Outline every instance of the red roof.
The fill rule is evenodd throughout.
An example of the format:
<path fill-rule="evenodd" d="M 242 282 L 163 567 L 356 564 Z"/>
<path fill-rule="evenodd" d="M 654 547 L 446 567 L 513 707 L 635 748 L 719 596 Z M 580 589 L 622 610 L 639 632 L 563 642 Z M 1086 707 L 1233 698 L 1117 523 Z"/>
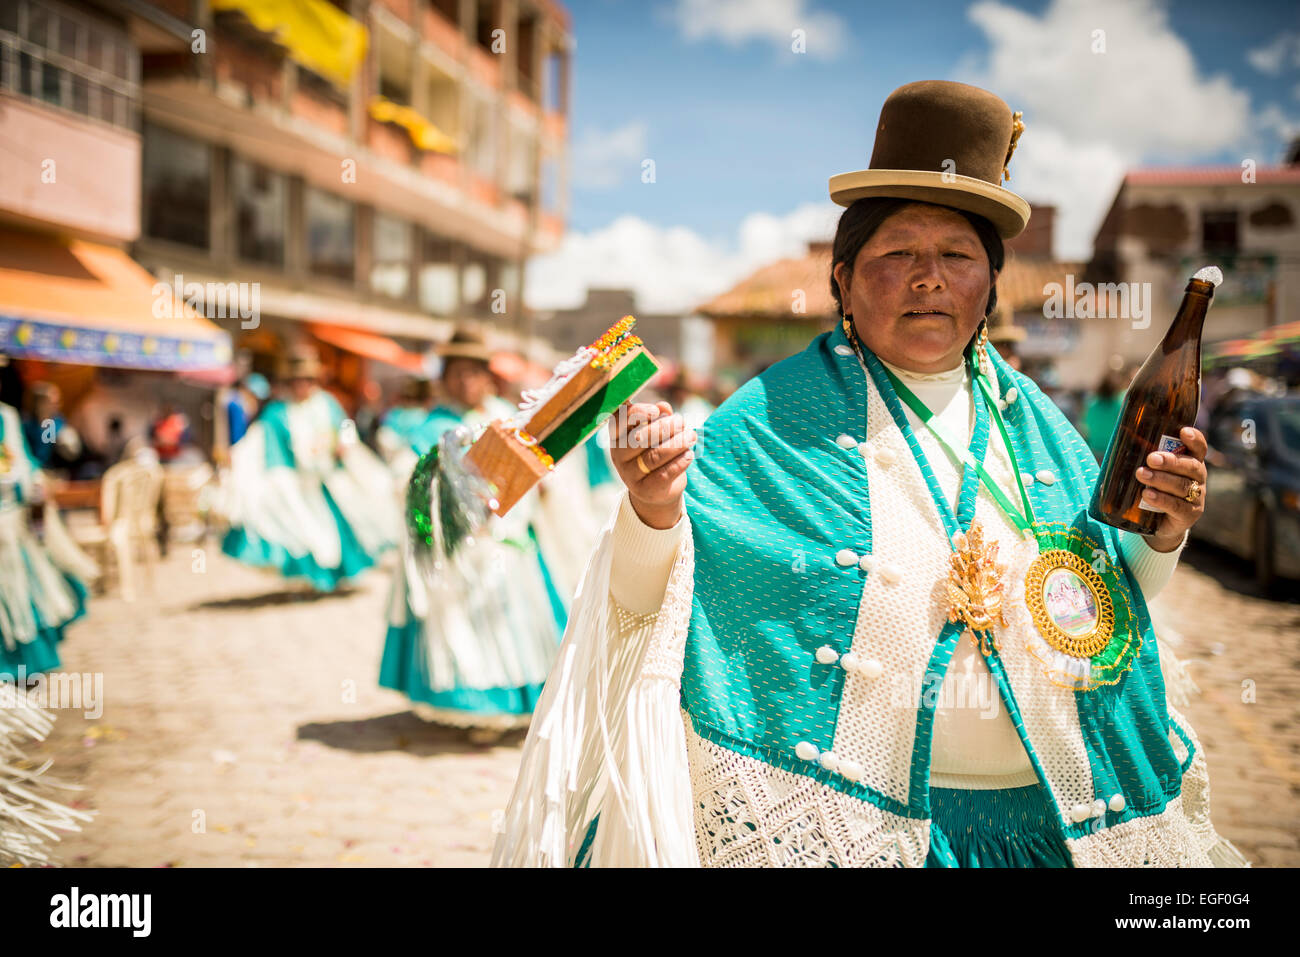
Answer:
<path fill-rule="evenodd" d="M 1132 170 L 1127 173 L 1124 179 L 1125 184 L 1140 185 L 1190 186 L 1199 185 L 1234 185 L 1242 183 L 1243 168 L 1239 165 L 1218 167 L 1161 167 Z M 1300 184 L 1300 165 L 1279 167 L 1258 167 L 1255 172 L 1255 182 L 1261 184 Z"/>

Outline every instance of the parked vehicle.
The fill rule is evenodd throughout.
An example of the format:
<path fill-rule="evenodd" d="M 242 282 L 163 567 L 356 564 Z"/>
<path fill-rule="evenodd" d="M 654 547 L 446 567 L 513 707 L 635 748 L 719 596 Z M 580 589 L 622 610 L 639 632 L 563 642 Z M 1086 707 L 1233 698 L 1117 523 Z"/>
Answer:
<path fill-rule="evenodd" d="M 1211 416 L 1209 432 L 1209 490 L 1204 517 L 1191 530 L 1194 537 L 1208 541 L 1253 562 L 1257 584 L 1266 592 L 1275 590 L 1283 578 L 1300 579 L 1300 396 L 1270 397 L 1251 395 L 1223 403 Z"/>

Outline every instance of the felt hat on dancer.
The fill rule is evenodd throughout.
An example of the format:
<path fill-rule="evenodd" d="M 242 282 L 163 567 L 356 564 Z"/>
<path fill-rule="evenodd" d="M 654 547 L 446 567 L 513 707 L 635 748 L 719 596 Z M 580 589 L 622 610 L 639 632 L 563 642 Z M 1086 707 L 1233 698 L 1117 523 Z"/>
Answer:
<path fill-rule="evenodd" d="M 475 327 L 468 325 L 458 325 L 449 341 L 436 347 L 436 353 L 445 361 L 455 358 L 472 359 L 488 365 L 494 352 L 487 346 L 483 333 Z"/>
<path fill-rule="evenodd" d="M 858 199 L 874 197 L 900 198 L 943 205 L 979 215 L 989 220 L 1004 240 L 1020 234 L 1031 215 L 1028 202 L 1000 184 L 1010 177 L 1008 165 L 1025 125 L 1004 101 L 991 92 L 970 85 L 946 81 L 921 81 L 905 85 L 892 92 L 881 108 L 869 169 L 832 175 L 828 184 L 833 202 L 846 207 Z"/>

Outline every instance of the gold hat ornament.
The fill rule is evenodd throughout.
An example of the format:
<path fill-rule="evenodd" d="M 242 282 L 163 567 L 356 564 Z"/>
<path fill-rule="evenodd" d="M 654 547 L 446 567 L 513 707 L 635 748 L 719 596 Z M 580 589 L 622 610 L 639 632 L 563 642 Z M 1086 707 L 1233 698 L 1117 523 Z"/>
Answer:
<path fill-rule="evenodd" d="M 1019 112 L 1013 113 L 1007 104 L 993 93 L 971 85 L 947 81 L 921 81 L 905 85 L 893 91 L 882 106 L 869 168 L 830 177 L 829 186 L 832 201 L 845 207 L 862 198 L 881 197 L 909 199 L 953 207 L 988 218 L 1004 240 L 1022 233 L 1031 215 L 1028 202 L 1000 184 L 1010 177 L 1009 162 L 1025 127 Z"/>

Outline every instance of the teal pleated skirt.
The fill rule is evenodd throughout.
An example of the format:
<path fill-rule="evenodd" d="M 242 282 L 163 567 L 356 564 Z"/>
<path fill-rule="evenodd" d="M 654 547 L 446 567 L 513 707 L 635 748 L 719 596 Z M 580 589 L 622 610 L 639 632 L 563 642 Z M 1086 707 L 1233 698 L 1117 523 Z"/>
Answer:
<path fill-rule="evenodd" d="M 930 793 L 932 818 L 930 847 L 926 867 L 1068 868 L 1072 866 L 1071 856 L 1061 837 L 1053 804 L 1041 784 L 1018 788 L 985 790 L 932 788 Z"/>
<path fill-rule="evenodd" d="M 322 567 L 311 554 L 293 555 L 282 545 L 267 541 L 251 534 L 244 527 L 232 526 L 222 540 L 222 552 L 228 556 L 249 565 L 277 570 L 285 578 L 306 580 L 319 592 L 326 593 L 335 591 L 340 584 L 356 577 L 375 564 L 377 556 L 367 552 L 360 542 L 327 489 L 322 487 L 322 492 L 336 525 L 340 542 L 340 562 L 333 568 Z"/>
<path fill-rule="evenodd" d="M 64 638 L 64 630 L 70 625 L 83 617 L 86 611 L 87 587 L 74 576 L 64 573 L 64 578 L 75 597 L 75 609 L 70 617 L 62 621 L 47 621 L 34 603 L 32 609 L 37 625 L 37 633 L 30 642 L 14 642 L 15 648 L 9 649 L 0 630 L 0 677 L 16 682 L 20 675 L 27 677 L 57 669 L 61 663 L 57 648 Z"/>

